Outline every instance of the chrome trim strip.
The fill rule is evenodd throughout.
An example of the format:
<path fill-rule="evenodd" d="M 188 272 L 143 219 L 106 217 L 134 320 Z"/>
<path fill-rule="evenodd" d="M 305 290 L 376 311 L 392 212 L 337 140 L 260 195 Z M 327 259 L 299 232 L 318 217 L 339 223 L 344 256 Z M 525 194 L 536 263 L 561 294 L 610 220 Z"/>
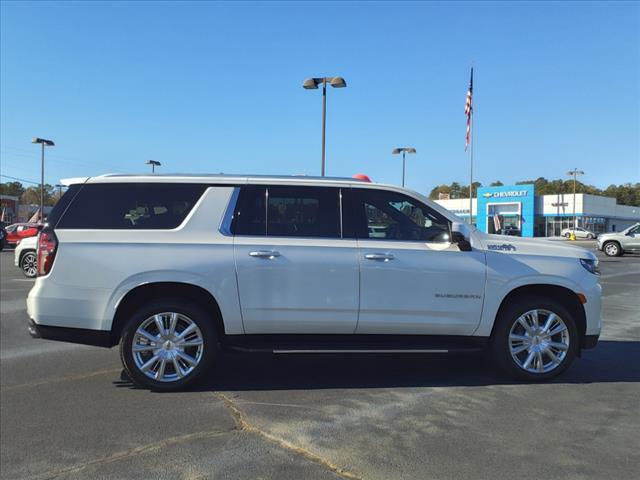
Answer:
<path fill-rule="evenodd" d="M 269 200 L 269 188 L 267 185 L 265 188 L 265 236 L 268 236 L 268 220 Z"/>
<path fill-rule="evenodd" d="M 301 349 L 293 350 L 274 349 L 273 354 L 288 354 L 311 353 L 448 353 L 448 350 L 440 349 L 345 349 L 347 350 L 339 349 L 317 349 L 305 350 Z"/>
<path fill-rule="evenodd" d="M 340 232 L 340 238 L 342 239 L 344 238 L 343 231 L 343 204 L 342 200 L 343 198 L 342 194 L 342 190 L 340 187 L 339 192 L 339 212 Z"/>
<path fill-rule="evenodd" d="M 225 236 L 232 237 L 233 235 L 230 229 L 238 198 L 240 190 L 240 187 L 236 186 L 231 194 L 229 202 L 218 231 Z"/>

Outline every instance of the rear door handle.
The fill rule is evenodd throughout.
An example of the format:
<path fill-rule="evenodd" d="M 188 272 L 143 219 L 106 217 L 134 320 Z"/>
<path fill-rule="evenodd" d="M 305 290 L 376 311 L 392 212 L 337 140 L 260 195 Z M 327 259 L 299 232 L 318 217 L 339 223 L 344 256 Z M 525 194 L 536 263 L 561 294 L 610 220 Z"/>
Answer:
<path fill-rule="evenodd" d="M 249 252 L 249 256 L 256 258 L 260 258 L 273 259 L 280 256 L 281 254 L 277 251 L 251 251 L 253 252 Z"/>
<path fill-rule="evenodd" d="M 378 253 L 369 253 L 364 255 L 365 259 L 372 260 L 382 261 L 386 262 L 394 259 L 394 255 L 392 254 Z"/>

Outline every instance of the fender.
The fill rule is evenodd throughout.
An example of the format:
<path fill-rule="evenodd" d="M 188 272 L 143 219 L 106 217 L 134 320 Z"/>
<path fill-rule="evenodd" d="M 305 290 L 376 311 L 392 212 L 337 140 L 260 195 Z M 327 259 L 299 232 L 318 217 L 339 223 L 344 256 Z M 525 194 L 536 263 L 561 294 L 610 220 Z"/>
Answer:
<path fill-rule="evenodd" d="M 108 301 L 103 316 L 103 330 L 110 330 L 118 307 L 125 296 L 135 288 L 153 283 L 170 282 L 180 283 L 197 286 L 209 292 L 216 300 L 220 308 L 225 327 L 225 331 L 230 334 L 240 334 L 244 333 L 237 297 L 235 302 L 226 300 L 224 296 L 229 294 L 213 283 L 206 276 L 191 271 L 169 270 L 158 270 L 139 273 L 127 278 L 116 287 Z"/>
<path fill-rule="evenodd" d="M 495 276 L 487 278 L 486 292 L 481 321 L 473 336 L 490 336 L 498 311 L 504 299 L 514 290 L 520 287 L 539 284 L 563 287 L 576 293 L 580 291 L 579 285 L 575 282 L 567 278 L 554 275 L 535 274 L 512 278 L 505 282 L 501 282 L 502 278 Z"/>

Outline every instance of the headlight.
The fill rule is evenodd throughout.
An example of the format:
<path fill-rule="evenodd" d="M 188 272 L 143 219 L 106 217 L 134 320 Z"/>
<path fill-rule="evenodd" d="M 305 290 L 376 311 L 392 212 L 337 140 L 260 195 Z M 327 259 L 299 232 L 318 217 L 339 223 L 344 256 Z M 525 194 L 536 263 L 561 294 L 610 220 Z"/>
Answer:
<path fill-rule="evenodd" d="M 583 267 L 591 273 L 595 275 L 599 275 L 600 273 L 598 269 L 598 260 L 596 259 L 580 259 L 580 262 Z"/>

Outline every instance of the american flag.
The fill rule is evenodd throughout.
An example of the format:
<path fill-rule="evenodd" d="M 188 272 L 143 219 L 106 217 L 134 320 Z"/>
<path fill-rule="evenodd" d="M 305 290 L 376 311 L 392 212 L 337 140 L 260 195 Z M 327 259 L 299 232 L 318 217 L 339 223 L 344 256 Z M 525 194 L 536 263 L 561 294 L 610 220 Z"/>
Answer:
<path fill-rule="evenodd" d="M 471 123 L 472 111 L 472 106 L 473 84 L 473 68 L 471 68 L 471 72 L 470 83 L 468 91 L 466 97 L 465 110 L 465 114 L 467 118 L 466 131 L 465 152 L 470 142 Z"/>

